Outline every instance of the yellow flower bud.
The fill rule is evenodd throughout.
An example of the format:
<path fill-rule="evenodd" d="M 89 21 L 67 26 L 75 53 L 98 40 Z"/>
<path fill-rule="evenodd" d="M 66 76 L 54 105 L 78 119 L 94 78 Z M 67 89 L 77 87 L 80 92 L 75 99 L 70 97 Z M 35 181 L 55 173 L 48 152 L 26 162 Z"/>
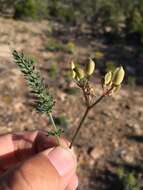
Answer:
<path fill-rule="evenodd" d="M 75 67 L 74 70 L 76 74 L 77 79 L 80 80 L 84 78 L 85 76 L 84 70 L 78 67 Z"/>
<path fill-rule="evenodd" d="M 75 70 L 74 72 L 75 66 L 75 65 L 73 61 L 71 63 L 71 76 L 74 80 L 76 76 Z"/>
<path fill-rule="evenodd" d="M 76 76 L 76 74 L 74 70 L 71 70 L 71 77 L 74 79 Z"/>
<path fill-rule="evenodd" d="M 75 67 L 75 65 L 73 61 L 71 63 L 71 69 L 73 70 Z"/>
<path fill-rule="evenodd" d="M 113 74 L 113 76 L 112 80 L 113 84 L 117 86 L 121 84 L 124 78 L 125 72 L 122 66 L 117 68 L 116 68 Z"/>
<path fill-rule="evenodd" d="M 88 75 L 92 75 L 94 71 L 95 67 L 95 62 L 90 58 L 89 62 L 86 66 L 86 74 Z"/>
<path fill-rule="evenodd" d="M 119 86 L 115 86 L 112 91 L 113 95 L 114 94 L 118 93 L 121 87 L 121 85 L 117 85 Z"/>
<path fill-rule="evenodd" d="M 104 85 L 107 85 L 111 82 L 112 78 L 112 72 L 110 71 L 108 71 L 105 76 L 104 79 Z"/>

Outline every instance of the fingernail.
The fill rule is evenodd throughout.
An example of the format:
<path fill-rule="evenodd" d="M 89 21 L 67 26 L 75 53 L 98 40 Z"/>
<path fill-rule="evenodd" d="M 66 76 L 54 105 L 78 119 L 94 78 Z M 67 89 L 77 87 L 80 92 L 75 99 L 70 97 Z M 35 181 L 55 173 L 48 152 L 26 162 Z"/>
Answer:
<path fill-rule="evenodd" d="M 71 171 L 76 167 L 76 164 L 75 159 L 72 152 L 67 149 L 60 147 L 58 147 L 54 149 L 48 154 L 48 158 L 53 165 L 56 169 L 59 174 L 59 175 L 63 176 L 70 172 Z"/>

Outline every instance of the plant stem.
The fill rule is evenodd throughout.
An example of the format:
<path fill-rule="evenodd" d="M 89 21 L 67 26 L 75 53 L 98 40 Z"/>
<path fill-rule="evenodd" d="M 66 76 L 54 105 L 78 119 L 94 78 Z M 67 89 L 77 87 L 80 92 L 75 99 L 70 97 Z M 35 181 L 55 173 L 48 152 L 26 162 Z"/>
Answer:
<path fill-rule="evenodd" d="M 86 105 L 88 108 L 89 104 L 89 99 L 87 95 L 86 94 L 85 90 L 82 88 L 83 93 L 85 100 Z"/>
<path fill-rule="evenodd" d="M 106 96 L 113 90 L 113 86 L 104 93 L 91 105 L 88 107 L 91 109 L 97 104 Z"/>
<path fill-rule="evenodd" d="M 69 147 L 70 148 L 72 148 L 72 146 L 74 142 L 74 141 L 76 138 L 79 132 L 86 117 L 87 116 L 90 109 L 88 106 L 87 109 L 86 109 L 84 114 L 81 120 L 75 133 L 71 141 L 71 143 Z"/>
<path fill-rule="evenodd" d="M 83 116 L 80 122 L 74 135 L 71 141 L 71 143 L 69 147 L 70 148 L 72 148 L 72 146 L 81 128 L 90 110 L 95 106 L 106 96 L 112 91 L 113 87 L 112 87 L 109 89 L 98 98 L 92 105 L 88 106 L 87 107 Z"/>
<path fill-rule="evenodd" d="M 50 112 L 49 115 L 53 128 L 53 129 L 57 131 L 57 128 L 52 115 Z M 58 136 L 59 135 L 54 135 L 56 136 L 58 145 L 60 145 L 60 140 Z"/>

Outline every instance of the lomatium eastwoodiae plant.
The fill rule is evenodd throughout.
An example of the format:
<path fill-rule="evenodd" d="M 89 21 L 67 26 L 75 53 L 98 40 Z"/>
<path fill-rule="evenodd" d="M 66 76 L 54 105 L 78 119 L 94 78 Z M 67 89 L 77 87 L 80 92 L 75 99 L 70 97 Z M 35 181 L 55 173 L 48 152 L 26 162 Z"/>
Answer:
<path fill-rule="evenodd" d="M 114 93 L 117 93 L 119 90 L 123 81 L 125 73 L 123 68 L 122 66 L 118 67 L 113 71 L 108 71 L 105 75 L 102 81 L 102 86 L 103 90 L 101 95 L 96 99 L 95 98 L 95 94 L 93 88 L 91 84 L 90 79 L 94 72 L 95 68 L 95 63 L 90 57 L 89 61 L 84 69 L 80 67 L 82 66 L 76 65 L 72 60 L 71 65 L 71 69 L 70 67 L 72 77 L 77 86 L 80 88 L 83 94 L 84 99 L 85 103 L 85 111 L 82 117 L 81 118 L 74 135 L 73 136 L 69 148 L 71 148 L 85 120 L 88 116 L 89 112 L 100 102 L 106 97 L 108 97 Z M 35 62 L 33 59 L 26 57 L 23 53 L 19 53 L 15 50 L 14 49 L 13 54 L 13 55 L 15 62 L 19 67 L 22 73 L 23 73 L 32 92 L 37 99 L 36 104 L 37 102 L 37 111 L 41 112 L 42 114 L 46 114 L 50 119 L 53 127 L 52 131 L 48 132 L 47 135 L 51 135 L 56 136 L 57 141 L 60 146 L 60 142 L 59 137 L 61 136 L 62 130 L 56 127 L 52 114 L 52 112 L 55 102 L 53 97 L 45 86 L 44 81 L 40 74 L 35 68 Z"/>

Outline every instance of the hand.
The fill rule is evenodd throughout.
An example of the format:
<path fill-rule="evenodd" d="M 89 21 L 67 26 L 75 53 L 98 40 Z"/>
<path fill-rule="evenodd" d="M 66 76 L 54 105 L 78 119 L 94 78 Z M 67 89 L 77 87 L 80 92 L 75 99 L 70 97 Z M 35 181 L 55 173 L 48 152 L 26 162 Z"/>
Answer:
<path fill-rule="evenodd" d="M 41 132 L 25 132 L 18 134 L 9 134 L 0 136 L 0 178 L 1 184 L 5 184 L 10 190 L 75 190 L 78 184 L 78 180 L 76 174 L 76 157 L 72 150 L 68 149 L 68 143 L 65 139 L 60 139 L 61 143 L 65 148 L 57 145 L 55 137 L 48 137 Z"/>

